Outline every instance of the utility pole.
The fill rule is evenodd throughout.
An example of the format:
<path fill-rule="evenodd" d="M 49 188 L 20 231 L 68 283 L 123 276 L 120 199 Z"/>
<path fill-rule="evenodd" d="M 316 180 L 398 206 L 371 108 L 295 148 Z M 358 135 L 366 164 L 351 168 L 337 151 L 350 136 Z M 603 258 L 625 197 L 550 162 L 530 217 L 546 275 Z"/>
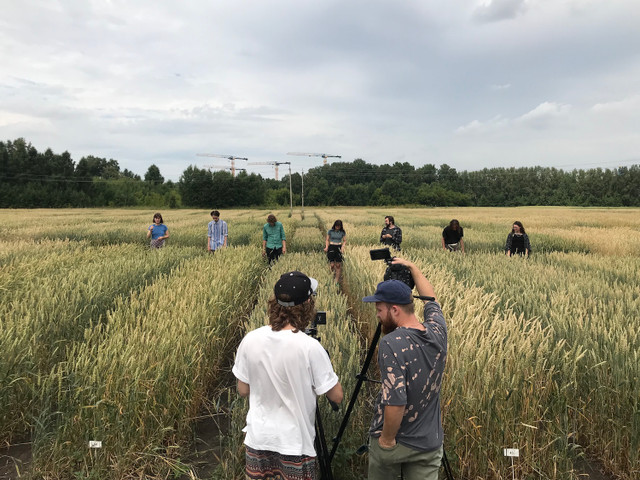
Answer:
<path fill-rule="evenodd" d="M 304 219 L 304 169 L 302 170 L 301 181 L 301 214 L 303 221 Z"/>
<path fill-rule="evenodd" d="M 289 217 L 293 216 L 292 215 L 293 210 L 292 195 L 292 181 L 291 166 L 290 162 L 286 162 L 289 164 L 289 176 L 290 196 L 290 212 Z"/>

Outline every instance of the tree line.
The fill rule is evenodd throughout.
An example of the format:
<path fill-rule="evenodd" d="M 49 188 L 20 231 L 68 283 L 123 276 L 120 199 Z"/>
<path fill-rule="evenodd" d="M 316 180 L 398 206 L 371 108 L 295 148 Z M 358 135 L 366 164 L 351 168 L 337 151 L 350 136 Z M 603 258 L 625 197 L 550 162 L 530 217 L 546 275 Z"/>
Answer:
<path fill-rule="evenodd" d="M 445 164 L 438 166 L 427 164 L 417 168 L 407 162 L 381 165 L 369 164 L 360 158 L 350 162 L 337 162 L 310 169 L 304 176 L 297 172 L 278 181 L 242 171 L 235 177 L 226 171 L 212 171 L 191 166 L 184 170 L 178 182 L 165 181 L 157 166 L 151 164 L 143 178 L 126 169 L 121 170 L 116 160 L 91 156 L 83 157 L 76 164 L 67 151 L 57 155 L 49 149 L 41 152 L 21 138 L 13 141 L 0 142 L 0 208 L 129 206 L 218 208 L 276 206 L 289 206 L 289 183 L 291 179 L 294 206 L 303 203 L 309 206 L 361 206 L 406 205 L 441 206 L 515 206 L 538 205 L 581 206 L 640 206 L 640 166 L 566 171 L 550 167 L 493 168 L 476 171 L 460 171 Z"/>
<path fill-rule="evenodd" d="M 57 155 L 49 147 L 43 152 L 38 152 L 36 148 L 21 138 L 14 141 L 0 142 L 0 208 L 39 208 L 125 206 L 160 206 L 176 208 L 182 204 L 176 186 L 172 181 L 165 182 L 157 166 L 151 164 L 143 179 L 127 169 L 121 171 L 117 160 L 89 156 L 83 157 L 76 164 L 67 151 Z"/>

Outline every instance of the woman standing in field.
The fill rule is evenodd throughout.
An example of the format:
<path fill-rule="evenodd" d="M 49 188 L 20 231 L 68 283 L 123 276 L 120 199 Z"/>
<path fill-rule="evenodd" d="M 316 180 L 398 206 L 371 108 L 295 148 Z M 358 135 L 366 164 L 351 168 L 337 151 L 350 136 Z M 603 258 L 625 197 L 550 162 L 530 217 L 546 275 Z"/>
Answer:
<path fill-rule="evenodd" d="M 507 256 L 511 256 L 515 254 L 522 255 L 528 257 L 531 250 L 529 239 L 521 222 L 515 221 L 513 224 L 512 229 L 507 238 L 505 248 L 505 252 Z"/>
<path fill-rule="evenodd" d="M 167 226 L 163 224 L 163 219 L 161 213 L 155 213 L 153 217 L 153 224 L 149 226 L 147 233 L 147 238 L 151 238 L 150 245 L 151 248 L 161 248 L 164 244 L 165 239 L 169 238 L 169 234 Z"/>
<path fill-rule="evenodd" d="M 455 251 L 460 251 L 464 254 L 464 248 L 463 229 L 460 225 L 458 220 L 453 219 L 447 227 L 443 230 L 442 235 L 442 245 L 444 250 Z"/>
<path fill-rule="evenodd" d="M 336 283 L 339 283 L 341 275 L 341 271 L 343 258 L 344 248 L 346 244 L 346 233 L 343 228 L 343 224 L 341 220 L 336 220 L 331 229 L 327 232 L 326 243 L 324 250 L 330 263 L 331 270 L 334 274 L 334 279 Z"/>

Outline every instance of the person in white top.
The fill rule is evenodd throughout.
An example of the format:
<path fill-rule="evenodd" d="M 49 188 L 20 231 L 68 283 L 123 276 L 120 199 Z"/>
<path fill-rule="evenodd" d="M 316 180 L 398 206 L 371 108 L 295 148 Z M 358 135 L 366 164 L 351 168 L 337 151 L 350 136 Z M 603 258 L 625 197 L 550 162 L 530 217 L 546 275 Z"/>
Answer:
<path fill-rule="evenodd" d="M 314 294 L 318 284 L 316 280 L 309 277 L 300 272 L 295 271 L 283 274 L 274 287 L 274 295 L 269 299 L 268 310 L 270 325 L 249 332 L 240 343 L 232 371 L 237 379 L 237 388 L 240 395 L 249 398 L 249 409 L 245 425 L 246 467 L 247 478 L 279 478 L 317 479 L 316 454 L 314 447 L 316 397 L 325 394 L 332 402 L 339 403 L 343 400 L 343 391 L 326 351 L 316 339 L 306 335 L 304 331 L 315 316 Z"/>

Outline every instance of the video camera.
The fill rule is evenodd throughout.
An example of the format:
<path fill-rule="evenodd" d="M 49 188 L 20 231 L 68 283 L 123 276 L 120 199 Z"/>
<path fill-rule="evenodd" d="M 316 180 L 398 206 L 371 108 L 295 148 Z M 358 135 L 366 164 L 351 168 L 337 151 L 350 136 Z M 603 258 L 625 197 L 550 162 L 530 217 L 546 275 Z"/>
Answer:
<path fill-rule="evenodd" d="M 414 288 L 415 284 L 411 273 L 404 265 L 398 264 L 392 264 L 394 257 L 392 257 L 389 248 L 382 248 L 378 249 L 374 249 L 370 250 L 370 256 L 372 261 L 384 260 L 387 265 L 387 268 L 384 275 L 384 281 L 391 280 L 400 280 L 412 289 Z"/>
<path fill-rule="evenodd" d="M 314 319 L 309 327 L 305 330 L 305 334 L 310 336 L 319 340 L 317 327 L 319 325 L 326 325 L 327 321 L 327 316 L 326 311 L 317 311 Z"/>

